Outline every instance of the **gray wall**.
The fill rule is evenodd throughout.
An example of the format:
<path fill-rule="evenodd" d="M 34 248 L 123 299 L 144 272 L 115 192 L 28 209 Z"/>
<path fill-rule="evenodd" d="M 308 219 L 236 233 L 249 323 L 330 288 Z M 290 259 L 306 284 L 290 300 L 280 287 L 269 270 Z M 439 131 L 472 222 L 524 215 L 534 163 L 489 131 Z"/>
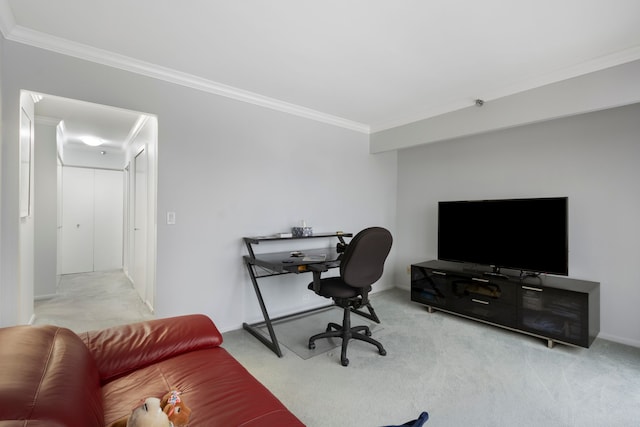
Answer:
<path fill-rule="evenodd" d="M 398 154 L 397 263 L 405 265 L 437 257 L 437 202 L 441 200 L 457 200 L 523 197 L 569 196 L 569 277 L 599 281 L 601 285 L 601 337 L 640 347 L 640 311 L 636 309 L 640 299 L 640 246 L 638 242 L 640 235 L 640 193 L 637 186 L 640 181 L 640 104 L 628 106 L 490 133 L 400 150 Z M 406 273 L 398 276 L 397 282 L 408 289 L 410 277 Z"/>
<path fill-rule="evenodd" d="M 248 104 L 5 40 L 2 58 L 3 72 L 2 179 L 6 181 L 2 188 L 2 289 L 9 298 L 0 302 L 2 324 L 16 323 L 18 318 L 12 309 L 17 295 L 17 187 L 18 154 L 11 142 L 18 137 L 17 117 L 20 89 L 29 90 L 153 114 L 158 117 L 158 225 L 157 283 L 155 307 L 159 316 L 198 312 L 210 315 L 222 330 L 238 328 L 242 322 L 256 320 L 261 315 L 241 258 L 246 253 L 240 237 L 286 231 L 303 218 L 317 231 L 355 231 L 373 224 L 388 227 L 394 232 L 396 188 L 396 152 L 370 155 L 368 135 Z M 306 289 L 310 277 L 293 275 L 277 280 L 266 280 L 264 294 L 274 315 L 327 303 Z M 166 211 L 176 211 L 176 225 L 165 225 Z M 393 286 L 392 273 L 384 276 L 378 289 Z"/>

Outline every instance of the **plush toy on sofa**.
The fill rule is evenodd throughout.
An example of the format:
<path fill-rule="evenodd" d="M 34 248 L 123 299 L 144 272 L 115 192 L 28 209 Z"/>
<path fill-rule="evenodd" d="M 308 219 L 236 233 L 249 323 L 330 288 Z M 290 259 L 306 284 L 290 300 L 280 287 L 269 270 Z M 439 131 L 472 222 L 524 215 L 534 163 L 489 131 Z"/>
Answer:
<path fill-rule="evenodd" d="M 175 390 L 172 390 L 166 394 L 160 401 L 160 405 L 164 413 L 167 415 L 173 426 L 178 427 L 182 427 L 187 425 L 191 414 L 191 410 L 180 396 L 181 393 Z"/>
<path fill-rule="evenodd" d="M 166 413 L 163 412 L 160 403 L 160 399 L 154 397 L 150 397 L 145 400 L 143 404 L 134 409 L 130 415 L 111 424 L 110 427 L 169 427 L 172 425 Z"/>

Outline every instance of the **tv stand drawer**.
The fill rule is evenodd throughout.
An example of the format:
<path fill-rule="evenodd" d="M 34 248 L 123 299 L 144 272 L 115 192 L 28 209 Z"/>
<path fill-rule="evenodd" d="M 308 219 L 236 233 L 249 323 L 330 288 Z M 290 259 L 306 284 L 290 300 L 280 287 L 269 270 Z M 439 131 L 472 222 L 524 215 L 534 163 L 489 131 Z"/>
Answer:
<path fill-rule="evenodd" d="M 516 306 L 512 304 L 506 304 L 494 299 L 473 296 L 469 296 L 460 299 L 454 304 L 455 311 L 461 314 L 493 323 L 509 327 L 515 327 L 516 323 Z"/>
<path fill-rule="evenodd" d="M 491 300 L 498 302 L 506 303 L 511 305 L 515 304 L 517 290 L 513 283 L 503 279 L 497 280 L 491 280 L 478 277 L 464 278 L 457 278 L 451 281 L 452 289 L 453 294 L 459 297 L 473 297 L 485 300 Z"/>

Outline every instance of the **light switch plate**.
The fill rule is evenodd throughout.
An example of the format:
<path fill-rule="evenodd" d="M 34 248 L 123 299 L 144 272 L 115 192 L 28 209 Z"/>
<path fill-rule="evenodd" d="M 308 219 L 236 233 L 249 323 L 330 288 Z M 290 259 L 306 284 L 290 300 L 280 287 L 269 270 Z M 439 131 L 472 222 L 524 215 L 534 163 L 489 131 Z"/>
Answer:
<path fill-rule="evenodd" d="M 175 212 L 167 212 L 167 224 L 170 225 L 174 225 L 176 220 L 176 216 Z"/>

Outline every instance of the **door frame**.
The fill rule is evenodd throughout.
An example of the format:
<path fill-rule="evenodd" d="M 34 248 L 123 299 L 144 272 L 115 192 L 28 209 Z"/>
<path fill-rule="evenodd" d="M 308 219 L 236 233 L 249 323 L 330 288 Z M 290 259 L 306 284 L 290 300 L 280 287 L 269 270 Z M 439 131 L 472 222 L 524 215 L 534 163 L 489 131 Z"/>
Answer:
<path fill-rule="evenodd" d="M 146 239 L 146 264 L 145 279 L 146 283 L 144 292 L 139 292 L 140 297 L 150 310 L 154 312 L 156 285 L 157 230 L 157 214 L 158 138 L 158 125 L 157 116 L 147 114 L 142 116 L 136 125 L 127 150 L 127 163 L 128 171 L 126 175 L 127 186 L 126 191 L 127 214 L 126 223 L 127 264 L 124 272 L 134 284 L 133 276 L 135 249 L 133 243 L 135 239 L 134 224 L 135 200 L 134 196 L 135 174 L 135 157 L 144 150 L 147 157 L 146 169 L 147 177 L 147 203 L 146 222 L 147 226 Z"/>

